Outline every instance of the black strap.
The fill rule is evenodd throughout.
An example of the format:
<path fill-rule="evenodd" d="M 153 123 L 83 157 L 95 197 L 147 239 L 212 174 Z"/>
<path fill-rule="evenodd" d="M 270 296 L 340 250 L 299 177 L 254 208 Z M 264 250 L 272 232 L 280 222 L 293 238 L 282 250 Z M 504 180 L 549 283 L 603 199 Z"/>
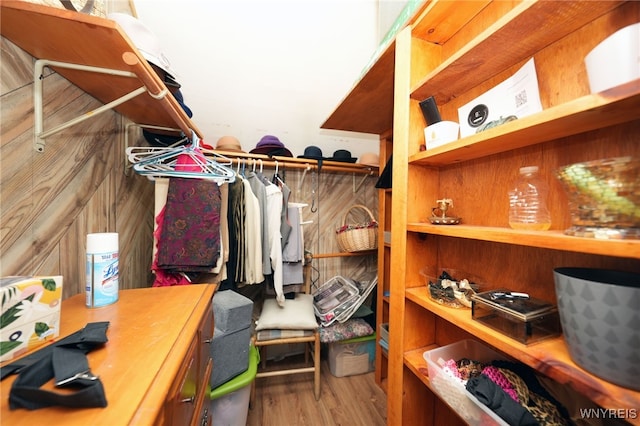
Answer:
<path fill-rule="evenodd" d="M 96 347 L 107 342 L 106 332 L 110 322 L 95 322 L 89 323 L 82 329 L 56 342 L 0 368 L 0 380 L 1 380 L 12 374 L 19 374 L 21 370 L 33 364 L 42 358 L 50 355 L 54 347 L 74 347 L 87 353 Z"/>
<path fill-rule="evenodd" d="M 9 397 L 9 403 L 10 409 L 25 408 L 31 410 L 52 406 L 61 406 L 77 408 L 107 407 L 107 402 L 103 386 L 99 378 L 90 373 L 86 356 L 82 350 L 59 347 L 54 347 L 52 353 L 22 371 L 12 385 Z M 77 390 L 72 393 L 61 393 L 40 389 L 40 387 L 55 376 L 57 386 L 72 386 Z"/>
<path fill-rule="evenodd" d="M 105 322 L 88 323 L 83 329 L 65 338 L 30 355 L 4 367 L 2 373 L 3 377 L 15 373 L 20 374 L 12 385 L 9 397 L 9 404 L 11 409 L 21 408 L 34 409 L 57 405 L 78 408 L 105 407 L 107 403 L 103 386 L 99 378 L 91 373 L 86 355 L 90 351 L 104 344 L 107 340 L 106 333 L 109 323 Z M 68 386 L 77 390 L 73 393 L 57 393 L 39 388 L 53 378 L 57 387 Z"/>

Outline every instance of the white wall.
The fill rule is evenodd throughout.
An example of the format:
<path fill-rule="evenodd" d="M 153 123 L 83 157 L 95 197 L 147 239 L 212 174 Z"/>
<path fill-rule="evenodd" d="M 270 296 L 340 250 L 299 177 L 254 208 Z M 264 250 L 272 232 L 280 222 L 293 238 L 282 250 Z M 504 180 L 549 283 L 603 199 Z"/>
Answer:
<path fill-rule="evenodd" d="M 229 134 L 237 137 L 246 151 L 252 149 L 264 134 L 275 134 L 297 157 L 309 145 L 320 146 L 325 156 L 331 156 L 336 149 L 349 149 L 354 157 L 359 157 L 363 152 L 378 152 L 378 137 L 374 135 L 323 130 L 319 128 L 351 88 L 376 49 L 380 35 L 377 0 L 135 0 L 138 17 L 154 31 L 160 39 L 182 85 L 185 102 L 194 112 L 193 120 L 205 135 L 205 141 L 213 145 L 220 136 Z"/>

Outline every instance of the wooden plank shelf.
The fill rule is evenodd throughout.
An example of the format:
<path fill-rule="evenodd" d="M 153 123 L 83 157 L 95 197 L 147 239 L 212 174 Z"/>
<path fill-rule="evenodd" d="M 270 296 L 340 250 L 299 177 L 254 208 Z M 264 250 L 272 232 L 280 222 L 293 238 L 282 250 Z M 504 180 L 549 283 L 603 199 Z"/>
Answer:
<path fill-rule="evenodd" d="M 576 390 L 591 399 L 604 408 L 626 409 L 630 410 L 640 408 L 640 392 L 621 387 L 601 379 L 578 366 L 571 359 L 565 342 L 562 337 L 551 338 L 529 345 L 522 344 L 473 320 L 469 309 L 461 309 L 449 308 L 432 301 L 429 297 L 427 287 L 423 286 L 406 289 L 406 295 L 407 299 L 432 312 L 436 315 L 476 336 L 486 342 L 490 342 L 491 346 L 528 365 L 560 383 L 569 384 Z M 432 349 L 431 345 L 429 348 L 421 348 L 412 350 L 404 356 L 405 362 L 423 381 L 422 370 L 427 365 L 415 355 L 419 352 L 421 354 L 426 350 Z"/>
<path fill-rule="evenodd" d="M 635 258 L 640 258 L 640 240 L 610 240 L 569 236 L 560 231 L 528 231 L 516 230 L 508 228 L 465 225 L 439 226 L 427 223 L 409 223 L 407 227 L 408 231 L 421 233 L 502 243 L 533 247 L 602 255 Z"/>
<path fill-rule="evenodd" d="M 628 83 L 597 94 L 587 95 L 566 103 L 546 109 L 541 112 L 513 121 L 478 134 L 466 137 L 442 146 L 412 155 L 409 160 L 411 164 L 431 166 L 444 166 L 508 151 L 560 138 L 579 134 L 596 129 L 636 120 L 640 118 L 640 79 Z"/>
<path fill-rule="evenodd" d="M 365 250 L 357 252 L 346 252 L 326 253 L 314 254 L 312 258 L 316 259 L 335 258 L 352 257 L 372 255 L 377 255 L 377 249 L 373 249 L 371 250 Z"/>
<path fill-rule="evenodd" d="M 106 104 L 144 86 L 148 91 L 114 107 L 116 111 L 138 124 L 180 129 L 186 135 L 191 136 L 192 131 L 202 139 L 202 134 L 172 95 L 164 95 L 168 89 L 152 68 L 119 26 L 114 21 L 73 11 L 19 1 L 3 1 L 0 7 L 0 34 L 37 59 L 129 72 L 136 74 L 136 78 L 51 66 L 53 70 L 87 93 Z"/>
<path fill-rule="evenodd" d="M 439 66 L 422 78 L 412 90 L 411 97 L 419 101 L 433 95 L 438 105 L 446 103 L 461 93 L 466 92 L 478 84 L 508 69 L 514 65 L 531 57 L 536 52 L 571 33 L 593 20 L 620 5 L 621 1 L 597 2 L 559 2 L 522 2 L 480 33 L 452 55 L 444 60 Z M 414 31 L 414 35 L 420 38 L 425 37 L 423 33 Z"/>

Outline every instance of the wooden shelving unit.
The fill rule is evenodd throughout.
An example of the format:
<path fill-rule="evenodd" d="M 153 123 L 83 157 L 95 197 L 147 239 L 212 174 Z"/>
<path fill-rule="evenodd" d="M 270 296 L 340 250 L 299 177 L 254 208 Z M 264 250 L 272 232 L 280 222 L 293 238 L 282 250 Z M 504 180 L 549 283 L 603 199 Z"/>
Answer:
<path fill-rule="evenodd" d="M 584 58 L 592 48 L 620 28 L 640 21 L 640 3 L 619 1 L 534 1 L 530 2 L 456 1 L 425 1 L 416 17 L 393 41 L 393 60 L 382 54 L 365 87 L 389 87 L 389 76 L 379 71 L 392 62 L 394 104 L 380 100 L 380 109 L 393 116 L 388 155 L 393 154 L 393 196 L 381 196 L 381 210 L 393 206 L 379 218 L 390 217 L 391 244 L 380 244 L 379 270 L 390 296 L 380 297 L 389 314 L 390 336 L 385 385 L 388 397 L 388 424 L 453 424 L 464 423 L 430 385 L 423 352 L 464 339 L 475 339 L 531 367 L 605 409 L 637 410 L 640 405 L 640 392 L 612 384 L 581 368 L 572 360 L 562 335 L 526 346 L 473 320 L 469 310 L 448 308 L 430 300 L 421 270 L 425 267 L 454 268 L 482 275 L 484 289 L 505 287 L 556 303 L 553 268 L 570 265 L 640 272 L 640 243 L 636 240 L 601 240 L 568 236 L 563 233 L 571 224 L 567 197 L 554 172 L 563 165 L 617 156 L 640 156 L 640 146 L 636 141 L 640 128 L 640 79 L 597 94 L 590 93 Z M 422 151 L 424 121 L 418 102 L 433 95 L 444 120 L 458 121 L 458 109 L 510 76 L 530 59 L 534 57 L 543 111 L 428 151 Z M 521 166 L 538 165 L 550 186 L 551 231 L 527 232 L 510 229 L 507 222 L 508 203 L 506 195 Z M 376 126 L 368 122 L 354 96 L 367 93 L 357 85 L 335 112 L 345 115 L 328 122 L 364 129 Z M 463 219 L 459 226 L 436 226 L 426 220 L 437 199 L 454 198 L 455 214 Z M 640 417 L 624 419 L 640 425 Z"/>
<path fill-rule="evenodd" d="M 388 40 L 383 42 L 360 78 L 345 97 L 322 125 L 321 128 L 375 134 L 380 136 L 380 165 L 377 171 L 382 172 L 393 149 L 394 89 L 395 47 L 395 34 L 388 34 Z M 378 215 L 379 224 L 378 249 L 378 273 L 376 317 L 377 326 L 376 361 L 375 374 L 377 383 L 386 392 L 388 371 L 387 366 L 387 354 L 378 343 L 380 336 L 380 325 L 389 321 L 389 299 L 387 295 L 390 289 L 390 265 L 391 251 L 390 244 L 385 243 L 384 233 L 391 231 L 391 207 L 392 193 L 391 189 L 380 189 Z M 410 1 L 398 18 L 392 29 L 398 31 L 413 23 L 428 5 Z M 455 7 L 452 2 L 449 7 Z"/>

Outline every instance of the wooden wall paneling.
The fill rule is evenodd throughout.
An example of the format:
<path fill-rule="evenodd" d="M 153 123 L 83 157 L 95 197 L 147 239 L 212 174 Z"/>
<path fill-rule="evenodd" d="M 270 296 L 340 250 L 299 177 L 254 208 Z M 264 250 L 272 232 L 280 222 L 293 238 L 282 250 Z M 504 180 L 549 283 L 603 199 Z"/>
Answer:
<path fill-rule="evenodd" d="M 121 116 L 113 112 L 101 114 L 50 137 L 43 153 L 36 153 L 32 147 L 33 131 L 33 87 L 32 72 L 34 59 L 6 40 L 1 38 L 2 58 L 0 112 L 2 119 L 0 130 L 0 221 L 1 241 L 0 275 L 21 274 L 62 274 L 65 280 L 64 299 L 84 291 L 85 272 L 84 259 L 86 234 L 93 232 L 119 232 L 120 288 L 146 287 L 152 283 L 151 266 L 153 238 L 153 185 L 147 178 L 137 175 L 124 176 L 124 130 Z M 303 171 L 281 166 L 279 172 L 292 191 L 290 201 L 312 204 L 312 189 L 316 192 L 316 213 L 306 207 L 303 220 L 314 222 L 304 227 L 306 247 L 314 253 L 339 253 L 334 233 L 348 208 L 354 204 L 364 204 L 376 215 L 379 194 L 373 187 L 377 177 L 368 177 L 355 194 L 352 188 L 364 178 L 359 174 L 354 177 L 347 173 L 322 172 L 313 179 L 312 172 L 307 172 L 302 182 Z M 98 102 L 58 75 L 47 70 L 44 100 L 46 130 L 99 106 Z M 357 276 L 361 271 L 376 270 L 375 257 L 357 257 L 315 260 L 321 272 L 317 282 L 322 283 L 335 275 Z M 264 173 L 271 178 L 274 170 L 265 167 Z M 137 141 L 131 141 L 130 145 L 142 145 Z"/>
<path fill-rule="evenodd" d="M 151 236 L 148 223 L 152 222 L 153 188 L 147 179 L 136 176 L 127 178 L 122 174 L 124 150 L 120 133 L 122 126 L 120 116 L 113 112 L 105 112 L 51 136 L 43 153 L 36 153 L 32 147 L 33 131 L 33 90 L 32 71 L 34 59 L 6 40 L 1 39 L 2 59 L 0 111 L 2 119 L 0 143 L 0 214 L 1 242 L 0 275 L 27 274 L 62 274 L 65 281 L 64 298 L 84 291 L 85 272 L 84 259 L 86 234 L 92 232 L 120 232 L 120 256 L 124 259 L 121 274 L 123 288 L 146 287 L 149 283 L 150 256 Z M 97 101 L 54 73 L 47 72 L 44 94 L 45 130 L 62 123 L 100 105 Z"/>
<path fill-rule="evenodd" d="M 307 216 L 306 220 L 314 220 L 313 224 L 305 225 L 305 246 L 315 254 L 340 253 L 335 232 L 344 222 L 344 217 L 349 208 L 357 204 L 365 205 L 373 214 L 375 219 L 379 219 L 377 214 L 378 192 L 374 187 L 377 177 L 367 177 L 364 184 L 354 193 L 354 178 L 347 173 L 320 172 L 318 181 L 317 200 L 317 212 L 312 213 L 309 208 L 305 209 Z M 345 258 L 339 257 L 314 260 L 314 265 L 318 270 L 316 283 L 320 285 L 337 275 L 356 278 L 369 271 L 377 270 L 375 253 L 370 256 L 361 256 Z M 369 216 L 360 209 L 354 209 L 347 217 L 347 223 L 369 220 Z M 356 188 L 364 176 L 356 174 L 355 179 Z M 306 175 L 304 185 L 311 185 L 311 176 Z M 308 194 L 301 202 L 309 202 Z"/>
<path fill-rule="evenodd" d="M 0 94 L 4 95 L 25 85 L 28 85 L 33 79 L 33 67 L 31 63 L 32 57 L 11 42 L 1 37 L 0 38 L 0 57 L 2 65 L 0 68 Z"/>
<path fill-rule="evenodd" d="M 114 142 L 117 148 L 112 173 L 117 190 L 115 197 L 116 224 L 115 229 L 127 238 L 119 238 L 120 261 L 119 280 L 120 288 L 135 288 L 145 283 L 150 286 L 153 282 L 151 268 L 153 245 L 154 215 L 154 183 L 147 178 L 131 172 L 129 176 L 124 175 L 124 159 L 126 154 L 124 144 L 124 130 L 115 135 Z M 131 144 L 141 144 L 135 141 Z"/>

